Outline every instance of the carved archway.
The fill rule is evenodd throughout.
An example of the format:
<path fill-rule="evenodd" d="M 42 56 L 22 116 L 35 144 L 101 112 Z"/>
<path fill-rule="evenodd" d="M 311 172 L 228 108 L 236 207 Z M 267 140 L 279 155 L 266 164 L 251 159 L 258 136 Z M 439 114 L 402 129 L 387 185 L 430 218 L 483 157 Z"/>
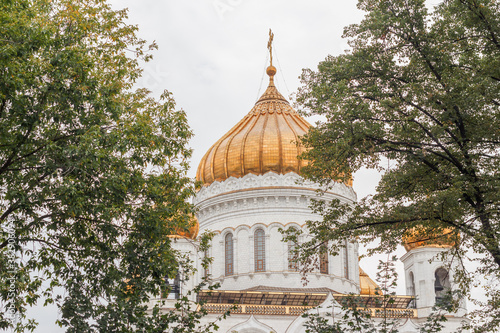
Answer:
<path fill-rule="evenodd" d="M 275 333 L 275 330 L 271 327 L 259 321 L 252 315 L 251 315 L 249 319 L 242 323 L 236 325 L 231 328 L 226 332 L 228 333 Z"/>

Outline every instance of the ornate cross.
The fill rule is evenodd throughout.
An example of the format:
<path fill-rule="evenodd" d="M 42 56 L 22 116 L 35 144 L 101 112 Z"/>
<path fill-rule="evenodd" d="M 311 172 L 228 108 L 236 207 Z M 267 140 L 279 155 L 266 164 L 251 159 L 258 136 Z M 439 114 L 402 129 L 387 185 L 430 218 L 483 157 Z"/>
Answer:
<path fill-rule="evenodd" d="M 270 66 L 272 66 L 272 43 L 274 36 L 274 35 L 271 30 L 270 28 L 269 30 L 269 39 L 267 47 L 268 47 L 270 55 Z"/>

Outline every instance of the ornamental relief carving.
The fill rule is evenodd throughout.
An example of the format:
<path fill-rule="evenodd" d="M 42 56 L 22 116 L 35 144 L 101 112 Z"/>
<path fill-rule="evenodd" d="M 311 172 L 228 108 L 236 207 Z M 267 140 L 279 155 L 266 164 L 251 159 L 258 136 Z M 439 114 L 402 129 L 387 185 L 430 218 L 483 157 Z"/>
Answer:
<path fill-rule="evenodd" d="M 259 186 L 259 184 L 258 180 L 253 177 L 258 177 L 252 174 L 250 174 L 246 176 L 250 176 L 251 177 L 246 177 L 241 178 L 244 179 L 243 184 L 243 188 L 254 188 Z"/>
<path fill-rule="evenodd" d="M 226 188 L 228 191 L 232 191 L 236 190 L 240 188 L 240 183 L 234 179 L 229 179 L 231 180 L 227 180 Z"/>
<path fill-rule="evenodd" d="M 264 186 L 277 186 L 279 183 L 279 181 L 277 177 L 272 175 L 268 176 L 270 177 L 265 177 L 262 182 Z"/>
<path fill-rule="evenodd" d="M 193 201 L 195 205 L 209 198 L 224 193 L 244 189 L 267 187 L 274 187 L 285 186 L 301 188 L 319 189 L 320 187 L 316 184 L 310 181 L 304 181 L 302 177 L 292 172 L 285 174 L 277 174 L 273 172 L 268 172 L 267 174 L 261 175 L 248 174 L 240 178 L 231 177 L 222 182 L 215 181 L 211 185 L 204 187 L 198 192 Z M 341 183 L 335 183 L 332 188 L 328 192 L 341 195 L 351 200 L 356 201 L 356 195 L 353 189 Z"/>

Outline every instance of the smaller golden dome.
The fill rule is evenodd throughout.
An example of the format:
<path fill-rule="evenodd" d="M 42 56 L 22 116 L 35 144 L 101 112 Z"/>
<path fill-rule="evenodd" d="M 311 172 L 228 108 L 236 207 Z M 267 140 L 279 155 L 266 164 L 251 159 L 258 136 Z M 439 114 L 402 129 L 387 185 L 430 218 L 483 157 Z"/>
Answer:
<path fill-rule="evenodd" d="M 186 238 L 195 240 L 198 235 L 199 231 L 199 223 L 196 217 L 193 217 L 192 224 L 190 225 L 192 225 L 188 230 L 188 231 L 178 229 L 180 228 L 175 228 L 175 234 L 170 235 L 167 237 L 172 238 Z"/>
<path fill-rule="evenodd" d="M 370 278 L 367 273 L 365 273 L 359 266 L 360 291 L 360 295 L 381 295 L 381 290 L 377 283 Z"/>
<path fill-rule="evenodd" d="M 454 230 L 450 228 L 446 228 L 434 231 L 428 229 L 426 228 L 421 227 L 417 228 L 412 228 L 406 231 L 402 238 L 402 242 L 406 250 L 409 251 L 418 248 L 425 247 L 429 247 L 450 248 L 456 246 L 456 240 L 459 236 Z"/>

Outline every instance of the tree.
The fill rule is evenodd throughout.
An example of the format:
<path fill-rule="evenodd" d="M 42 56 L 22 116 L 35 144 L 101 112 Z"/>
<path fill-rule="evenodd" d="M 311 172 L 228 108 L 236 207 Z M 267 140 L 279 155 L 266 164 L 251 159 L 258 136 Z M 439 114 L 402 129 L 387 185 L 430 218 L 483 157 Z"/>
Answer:
<path fill-rule="evenodd" d="M 178 265 L 178 258 L 170 246 L 169 235 L 189 228 L 193 222 L 193 207 L 187 201 L 193 194 L 193 183 L 186 175 L 188 158 L 191 152 L 187 145 L 191 134 L 184 111 L 176 110 L 174 98 L 166 91 L 158 101 L 150 97 L 148 90 L 132 88 L 141 73 L 139 62 L 151 59 L 148 51 L 157 46 L 148 46 L 135 35 L 136 27 L 124 23 L 126 10 L 115 11 L 103 0 L 80 1 L 68 0 L 7 0 L 0 3 L 0 292 L 1 296 L 0 328 L 15 327 L 18 332 L 35 327 L 33 321 L 12 321 L 10 309 L 22 319 L 27 307 L 44 298 L 46 303 L 57 303 L 61 311 L 59 324 L 66 327 L 68 332 L 130 332 L 135 331 L 162 332 L 176 318 L 174 313 L 162 314 L 156 308 L 147 316 L 146 303 L 152 295 L 159 295 L 167 277 L 174 278 Z M 64 297 L 55 291 L 64 289 Z"/>
<path fill-rule="evenodd" d="M 344 181 L 362 167 L 370 167 L 385 171 L 374 196 L 366 198 L 353 207 L 343 206 L 337 201 L 328 206 L 319 202 L 315 208 L 324 214 L 324 221 L 309 224 L 319 242 L 356 236 L 362 242 L 379 240 L 378 250 L 394 249 L 404 236 L 412 235 L 424 240 L 455 242 L 458 255 L 471 247 L 480 257 L 480 273 L 494 277 L 497 282 L 500 275 L 500 191 L 500 129 L 500 6 L 496 0 L 446 0 L 429 10 L 423 0 L 360 0 L 358 6 L 367 13 L 361 23 L 347 27 L 343 36 L 349 38 L 350 51 L 338 56 L 329 56 L 319 64 L 317 71 L 304 70 L 297 100 L 301 108 L 310 114 L 323 115 L 325 120 L 309 131 L 303 142 L 311 149 L 302 157 L 311 161 L 304 174 L 317 182 Z M 498 290 L 492 289 L 487 307 L 490 318 L 499 318 Z M 467 288 L 470 276 L 463 271 L 462 287 Z M 499 321 L 494 319 L 486 331 L 492 331 Z M 382 165 L 386 158 L 393 165 L 385 169 Z M 311 243 L 306 246 L 311 252 L 317 245 Z M 340 222 L 340 216 L 347 216 L 347 223 Z"/>
<path fill-rule="evenodd" d="M 340 312 L 335 313 L 335 307 L 331 313 L 323 314 L 311 312 L 304 313 L 302 316 L 308 319 L 305 325 L 306 329 L 306 333 L 349 333 L 353 332 L 368 333 L 397 333 L 406 320 L 399 318 L 392 318 L 386 314 L 392 310 L 391 306 L 396 300 L 397 273 L 395 269 L 395 263 L 398 257 L 394 256 L 385 261 L 379 260 L 377 275 L 376 279 L 380 286 L 373 296 L 373 304 L 382 310 L 379 318 L 373 318 L 370 309 L 367 305 L 367 301 L 358 295 L 350 294 L 343 298 L 340 304 Z M 452 292 L 446 294 L 450 301 L 435 306 L 432 313 L 424 324 L 420 326 L 419 333 L 433 333 L 440 332 L 444 326 L 443 324 L 446 320 L 445 313 L 452 311 L 453 297 Z"/>
<path fill-rule="evenodd" d="M 343 298 L 340 304 L 342 313 L 336 313 L 334 308 L 333 313 L 326 316 L 314 313 L 306 313 L 302 316 L 309 319 L 306 323 L 306 333 L 350 333 L 354 332 L 371 333 L 398 333 L 397 329 L 402 323 L 400 319 L 390 318 L 387 314 L 390 306 L 394 301 L 397 276 L 394 263 L 397 258 L 393 257 L 383 261 L 379 260 L 377 275 L 377 281 L 381 287 L 375 291 L 374 300 L 374 305 L 378 308 L 383 309 L 383 314 L 379 320 L 372 318 L 370 309 L 367 306 L 367 302 L 358 295 L 350 294 Z M 328 320 L 328 316 L 334 316 L 333 320 Z"/>

